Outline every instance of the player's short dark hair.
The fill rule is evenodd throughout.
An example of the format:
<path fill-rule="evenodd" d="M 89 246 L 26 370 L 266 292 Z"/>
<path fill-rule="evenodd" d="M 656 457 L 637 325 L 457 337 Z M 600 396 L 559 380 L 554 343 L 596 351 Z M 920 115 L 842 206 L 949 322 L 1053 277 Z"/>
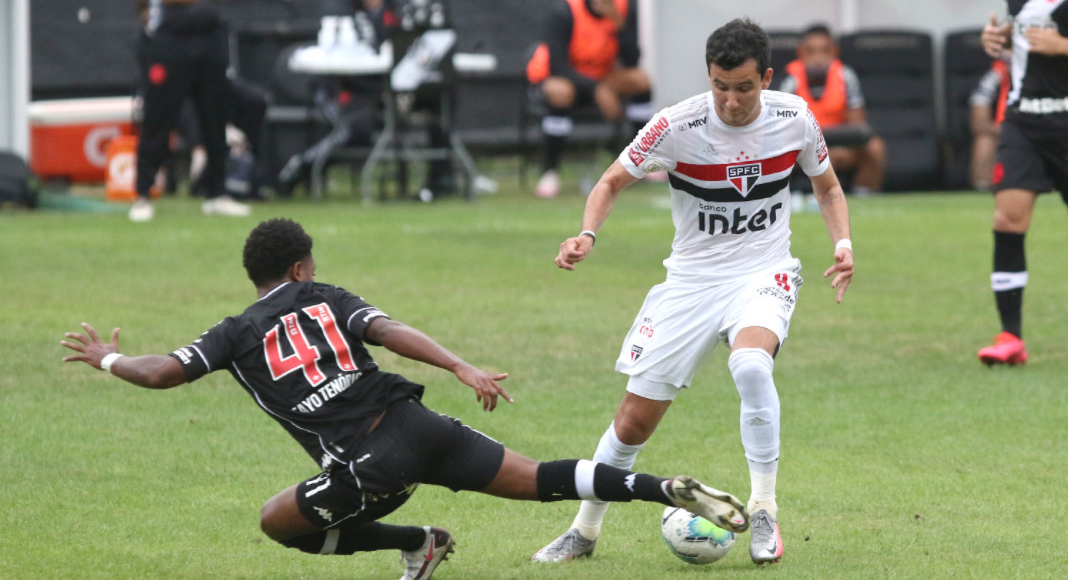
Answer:
<path fill-rule="evenodd" d="M 278 218 L 263 221 L 250 232 L 243 249 L 243 264 L 250 280 L 258 286 L 281 279 L 292 265 L 311 256 L 313 241 L 299 223 L 285 218 Z"/>
<path fill-rule="evenodd" d="M 820 23 L 810 25 L 803 33 L 801 37 L 807 37 L 811 35 L 820 35 L 825 36 L 833 40 L 833 36 L 830 29 L 827 25 Z"/>
<path fill-rule="evenodd" d="M 757 72 L 762 75 L 770 68 L 771 56 L 770 39 L 764 30 L 749 18 L 743 17 L 731 21 L 713 32 L 706 41 L 706 69 L 711 69 L 712 63 L 726 70 L 732 70 L 742 65 L 750 59 L 754 59 L 757 64 Z"/>

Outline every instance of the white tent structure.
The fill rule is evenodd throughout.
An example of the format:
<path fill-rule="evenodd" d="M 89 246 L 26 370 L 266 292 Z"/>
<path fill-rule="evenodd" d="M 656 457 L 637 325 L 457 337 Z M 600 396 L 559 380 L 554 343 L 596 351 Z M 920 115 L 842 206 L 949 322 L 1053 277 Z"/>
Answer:
<path fill-rule="evenodd" d="M 30 68 L 29 39 L 30 29 L 29 8 L 30 0 L 0 0 L 0 150 L 14 151 L 25 159 L 29 154 L 29 134 L 28 107 L 30 95 Z"/>

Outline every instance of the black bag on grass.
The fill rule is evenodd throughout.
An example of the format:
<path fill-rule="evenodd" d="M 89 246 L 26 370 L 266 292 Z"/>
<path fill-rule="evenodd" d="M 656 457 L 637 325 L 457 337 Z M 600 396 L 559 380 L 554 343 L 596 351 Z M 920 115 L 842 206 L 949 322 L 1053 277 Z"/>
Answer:
<path fill-rule="evenodd" d="M 16 204 L 31 208 L 35 207 L 37 200 L 36 191 L 33 185 L 33 176 L 26 162 L 16 155 L 12 153 L 0 151 L 0 207 L 9 204 Z"/>

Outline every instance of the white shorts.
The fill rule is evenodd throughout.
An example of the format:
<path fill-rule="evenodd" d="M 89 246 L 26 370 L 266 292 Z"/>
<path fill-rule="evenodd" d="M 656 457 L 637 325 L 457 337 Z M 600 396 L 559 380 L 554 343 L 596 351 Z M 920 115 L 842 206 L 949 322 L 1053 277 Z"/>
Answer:
<path fill-rule="evenodd" d="M 672 400 L 679 389 L 689 386 L 698 367 L 713 351 L 719 342 L 731 344 L 742 329 L 749 327 L 764 327 L 777 335 L 781 344 L 786 338 L 802 280 L 800 260 L 792 259 L 775 268 L 711 286 L 685 285 L 667 281 L 651 289 L 623 344 L 616 366 L 617 371 L 644 380 L 631 380 L 627 390 L 646 398 L 657 400 Z M 672 385 L 674 393 L 655 392 L 654 383 Z"/>

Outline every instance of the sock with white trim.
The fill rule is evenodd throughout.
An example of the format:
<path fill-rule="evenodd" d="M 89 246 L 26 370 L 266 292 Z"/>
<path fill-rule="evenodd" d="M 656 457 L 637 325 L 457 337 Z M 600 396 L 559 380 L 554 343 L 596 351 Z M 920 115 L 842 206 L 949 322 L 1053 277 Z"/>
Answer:
<path fill-rule="evenodd" d="M 538 499 L 543 502 L 580 499 L 613 502 L 648 501 L 670 506 L 674 504 L 665 492 L 663 484 L 668 479 L 642 474 L 587 460 L 575 460 L 571 459 L 541 463 L 538 468 L 537 475 Z"/>
<path fill-rule="evenodd" d="M 1026 234 L 994 231 L 994 265 L 991 280 L 1003 331 L 1008 332 L 1022 339 L 1022 295 L 1028 279 L 1024 241 Z"/>
<path fill-rule="evenodd" d="M 312 554 L 331 555 L 350 555 L 354 553 L 392 549 L 398 549 L 404 551 L 417 551 L 426 543 L 427 533 L 422 527 L 389 525 L 376 522 L 369 523 L 343 523 L 336 527 L 280 542 L 284 546 Z"/>
<path fill-rule="evenodd" d="M 573 123 L 569 111 L 565 110 L 552 108 L 542 120 L 543 144 L 543 154 L 542 167 L 543 171 L 556 170 L 559 166 L 568 137 L 572 133 Z"/>
<path fill-rule="evenodd" d="M 600 440 L 592 461 L 628 470 L 632 468 L 643 445 L 628 445 L 621 442 L 616 434 L 613 421 Z M 583 501 L 572 525 L 586 538 L 592 540 L 598 537 L 604 518 L 609 506 L 609 502 L 589 501 Z"/>

